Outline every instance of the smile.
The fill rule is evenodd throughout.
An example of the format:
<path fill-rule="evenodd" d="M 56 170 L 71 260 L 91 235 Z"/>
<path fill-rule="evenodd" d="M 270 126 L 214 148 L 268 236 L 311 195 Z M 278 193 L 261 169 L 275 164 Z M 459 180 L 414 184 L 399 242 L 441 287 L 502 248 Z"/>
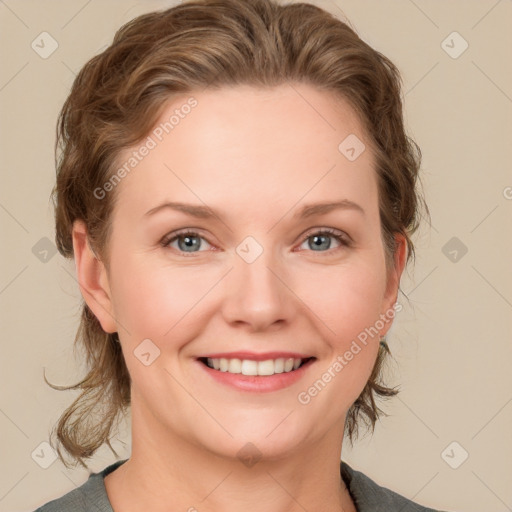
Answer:
<path fill-rule="evenodd" d="M 299 368 L 312 358 L 301 359 L 288 357 L 290 358 L 280 358 L 257 361 L 249 359 L 227 358 L 201 358 L 200 360 L 210 368 L 223 372 L 234 374 L 240 374 L 248 376 L 271 376 L 276 374 L 293 372 Z"/>

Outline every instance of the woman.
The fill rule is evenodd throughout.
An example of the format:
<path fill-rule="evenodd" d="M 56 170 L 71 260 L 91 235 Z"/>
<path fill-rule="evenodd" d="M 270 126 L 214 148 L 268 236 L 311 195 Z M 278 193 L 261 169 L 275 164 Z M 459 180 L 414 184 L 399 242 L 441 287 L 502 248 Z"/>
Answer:
<path fill-rule="evenodd" d="M 417 226 L 422 199 L 416 189 L 421 152 L 404 131 L 398 71 L 390 61 L 367 45 L 348 26 L 319 8 L 306 4 L 281 5 L 270 0 L 194 0 L 164 11 L 140 16 L 120 29 L 110 47 L 84 65 L 61 112 L 58 135 L 61 149 L 55 191 L 57 244 L 62 255 L 74 258 L 84 303 L 77 340 L 87 351 L 89 372 L 74 388 L 83 392 L 60 419 L 56 432 L 59 457 L 82 462 L 109 440 L 122 413 L 131 408 L 132 456 L 92 475 L 82 487 L 38 509 L 45 512 L 64 510 L 140 511 L 323 510 L 357 511 L 428 510 L 383 487 L 339 460 L 344 436 L 354 440 L 361 421 L 373 428 L 380 412 L 374 399 L 398 393 L 381 382 L 381 366 L 389 350 L 384 340 L 399 306 L 396 302 L 402 271 L 415 250 L 410 238 Z"/>

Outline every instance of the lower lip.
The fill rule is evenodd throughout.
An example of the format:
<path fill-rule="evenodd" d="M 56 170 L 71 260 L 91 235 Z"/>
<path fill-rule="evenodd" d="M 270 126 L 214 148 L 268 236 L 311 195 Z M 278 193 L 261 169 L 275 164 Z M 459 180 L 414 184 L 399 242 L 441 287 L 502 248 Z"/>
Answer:
<path fill-rule="evenodd" d="M 220 383 L 237 389 L 241 391 L 254 392 L 269 392 L 279 390 L 290 386 L 302 378 L 307 370 L 316 359 L 311 359 L 296 370 L 284 373 L 276 374 L 269 376 L 249 376 L 241 374 L 235 374 L 212 369 L 205 364 L 198 360 L 195 362 L 214 379 Z"/>

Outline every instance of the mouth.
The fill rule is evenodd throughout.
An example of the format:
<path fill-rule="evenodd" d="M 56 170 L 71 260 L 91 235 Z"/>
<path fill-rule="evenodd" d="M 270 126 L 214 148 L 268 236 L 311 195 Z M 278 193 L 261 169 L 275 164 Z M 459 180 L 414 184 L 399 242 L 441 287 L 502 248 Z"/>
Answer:
<path fill-rule="evenodd" d="M 299 369 L 317 358 L 314 357 L 299 358 L 295 357 L 284 357 L 272 358 L 261 360 L 234 358 L 201 357 L 197 359 L 203 364 L 209 368 L 221 372 L 249 376 L 272 376 L 278 374 L 291 373 Z"/>

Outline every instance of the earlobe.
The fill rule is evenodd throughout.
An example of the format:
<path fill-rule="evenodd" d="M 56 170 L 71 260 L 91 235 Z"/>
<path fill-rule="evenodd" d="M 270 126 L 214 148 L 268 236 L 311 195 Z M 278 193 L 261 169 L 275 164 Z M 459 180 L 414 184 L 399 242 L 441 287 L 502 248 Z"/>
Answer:
<path fill-rule="evenodd" d="M 108 333 L 112 333 L 117 331 L 117 325 L 114 317 L 110 289 L 106 269 L 103 263 L 93 251 L 89 244 L 86 224 L 81 220 L 76 220 L 73 224 L 72 236 L 77 278 L 83 298 L 100 323 L 104 331 Z"/>

